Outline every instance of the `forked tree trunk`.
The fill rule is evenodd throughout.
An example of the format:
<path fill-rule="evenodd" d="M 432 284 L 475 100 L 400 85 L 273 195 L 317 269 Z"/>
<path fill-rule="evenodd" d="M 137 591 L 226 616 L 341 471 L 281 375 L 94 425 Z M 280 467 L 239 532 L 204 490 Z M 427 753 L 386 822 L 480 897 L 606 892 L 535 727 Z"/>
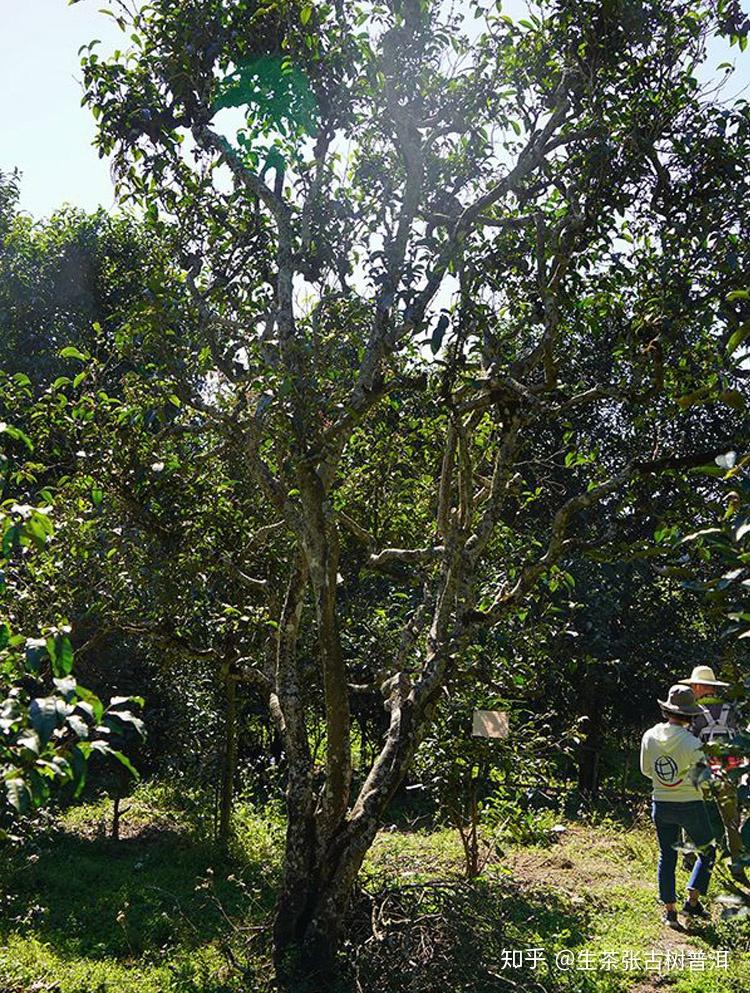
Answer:
<path fill-rule="evenodd" d="M 279 897 L 274 935 L 274 956 L 278 981 L 282 989 L 296 993 L 325 989 L 332 981 L 337 972 L 337 953 L 355 881 L 364 857 L 378 829 L 374 821 L 368 830 L 351 837 L 344 826 L 321 853 L 316 851 L 314 832 L 297 838 L 298 846 L 294 852 L 287 851 L 287 877 Z"/>
<path fill-rule="evenodd" d="M 314 818 L 288 826 L 284 882 L 278 899 L 274 935 L 274 957 L 278 986 L 287 993 L 319 993 L 330 988 L 338 974 L 337 956 L 356 880 L 364 858 L 374 839 L 386 808 L 398 784 L 393 779 L 388 785 L 384 783 L 375 810 L 358 816 L 356 806 L 352 817 L 343 819 L 327 845 L 320 847 Z"/>
<path fill-rule="evenodd" d="M 386 741 L 369 774 L 354 805 L 342 814 L 332 830 L 323 810 L 314 810 L 315 797 L 303 765 L 291 768 L 287 797 L 288 825 L 284 877 L 278 901 L 274 935 L 274 957 L 280 988 L 289 993 L 319 993 L 329 987 L 337 971 L 337 953 L 355 882 L 364 858 L 374 839 L 389 803 L 404 778 L 417 747 L 421 730 L 434 705 L 434 696 L 428 693 L 419 699 L 418 689 L 400 679 L 387 683 L 391 716 Z"/>
<path fill-rule="evenodd" d="M 431 623 L 426 634 L 427 653 L 416 682 L 399 670 L 380 686 L 390 715 L 386 738 L 357 796 L 352 804 L 351 719 L 348 684 L 338 625 L 336 588 L 338 580 L 339 539 L 321 476 L 303 462 L 298 468 L 304 515 L 297 566 L 290 580 L 278 630 L 275 677 L 268 701 L 284 740 L 288 762 L 286 855 L 274 930 L 274 959 L 280 988 L 291 993 L 317 993 L 330 987 L 336 968 L 339 943 L 357 875 L 394 793 L 402 783 L 444 683 L 450 658 L 459 650 L 462 625 L 455 618 L 460 588 L 464 606 L 471 605 L 461 585 L 463 544 L 456 536 L 457 516 L 449 530 L 450 486 L 443 480 L 439 531 L 447 536 Z M 322 789 L 316 789 L 305 717 L 305 688 L 301 683 L 296 654 L 296 642 L 304 597 L 309 582 L 322 673 L 326 724 L 326 759 Z M 457 436 L 455 432 L 444 459 L 443 478 L 451 474 Z"/>

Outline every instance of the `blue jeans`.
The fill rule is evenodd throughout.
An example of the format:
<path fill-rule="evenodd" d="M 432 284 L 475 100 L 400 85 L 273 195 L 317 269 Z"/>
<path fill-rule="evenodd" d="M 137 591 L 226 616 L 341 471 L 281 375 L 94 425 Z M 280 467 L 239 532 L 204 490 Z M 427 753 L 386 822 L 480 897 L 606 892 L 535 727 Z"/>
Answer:
<path fill-rule="evenodd" d="M 698 800 L 685 802 L 652 801 L 652 819 L 656 828 L 660 851 L 658 865 L 658 884 L 660 900 L 665 903 L 676 903 L 675 873 L 678 853 L 673 846 L 678 843 L 680 828 L 684 829 L 691 842 L 700 850 L 687 887 L 706 895 L 715 858 L 714 836 L 704 802 Z"/>

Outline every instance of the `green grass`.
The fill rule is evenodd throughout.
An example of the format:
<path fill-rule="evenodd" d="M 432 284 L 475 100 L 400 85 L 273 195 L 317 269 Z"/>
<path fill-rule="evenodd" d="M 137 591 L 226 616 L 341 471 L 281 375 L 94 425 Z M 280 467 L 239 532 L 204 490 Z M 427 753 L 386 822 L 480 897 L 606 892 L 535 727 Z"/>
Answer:
<path fill-rule="evenodd" d="M 594 825 L 572 825 L 559 846 L 536 850 L 538 860 L 547 870 L 546 890 L 550 892 L 561 890 L 567 892 L 573 906 L 586 906 L 589 914 L 577 947 L 577 954 L 586 953 L 597 963 L 608 953 L 617 953 L 617 962 L 597 976 L 597 991 L 625 991 L 635 987 L 645 990 L 668 988 L 685 993 L 726 993 L 747 989 L 750 984 L 747 957 L 738 951 L 731 955 L 728 969 L 716 968 L 716 949 L 739 948 L 747 929 L 742 924 L 733 936 L 729 927 L 715 919 L 713 924 L 690 927 L 686 933 L 677 936 L 660 924 L 661 907 L 656 898 L 655 871 L 658 850 L 650 824 L 627 830 L 611 822 L 600 822 Z M 521 869 L 537 884 L 539 874 L 534 864 L 534 848 L 514 852 Z M 673 963 L 661 979 L 656 965 L 667 954 L 685 956 L 686 967 L 680 970 Z M 678 870 L 678 892 L 683 891 L 688 879 L 687 872 L 681 866 Z M 695 955 L 693 965 L 704 962 L 705 969 L 691 972 L 690 955 Z M 630 956 L 628 968 L 621 966 L 624 953 Z"/>
<path fill-rule="evenodd" d="M 278 826 L 243 809 L 238 812 L 239 839 L 227 856 L 193 828 L 189 817 L 175 808 L 165 794 L 141 789 L 131 801 L 123 825 L 123 838 L 116 843 L 101 835 L 101 826 L 111 820 L 110 804 L 101 802 L 72 809 L 61 818 L 61 830 L 3 865 L 0 886 L 6 894 L 0 922 L 0 993 L 26 990 L 31 984 L 53 978 L 60 993 L 122 993 L 183 990 L 187 993 L 219 993 L 242 988 L 221 947 L 243 944 L 243 927 L 261 923 L 272 909 L 279 862 Z"/>
<path fill-rule="evenodd" d="M 219 951 L 211 946 L 177 953 L 168 962 L 124 962 L 117 958 L 92 956 L 69 956 L 33 935 L 23 937 L 12 933 L 0 949 L 0 990 L 9 993 L 53 989 L 66 993 L 112 993 L 116 991 L 146 993 L 231 993 L 240 988 Z"/>
<path fill-rule="evenodd" d="M 377 837 L 367 856 L 361 872 L 361 882 L 369 889 L 374 890 L 405 882 L 416 883 L 448 877 L 455 877 L 462 863 L 462 846 L 457 831 L 445 828 L 432 831 L 423 829 L 411 832 L 401 831 L 383 831 Z"/>
<path fill-rule="evenodd" d="M 462 881 L 463 851 L 454 830 L 383 830 L 376 839 L 361 872 L 362 893 L 354 908 L 346 960 L 366 993 L 496 993 L 513 987 L 547 993 L 638 993 L 667 989 L 674 993 L 739 993 L 750 988 L 750 927 L 746 921 L 718 921 L 678 939 L 661 929 L 655 891 L 656 844 L 649 823 L 627 831 L 621 824 L 603 819 L 570 825 L 558 844 L 506 845 L 471 886 Z M 281 866 L 284 826 L 277 811 L 260 812 L 239 804 L 234 821 L 236 836 L 228 854 L 213 846 L 199 797 L 162 786 L 141 786 L 126 804 L 122 839 L 116 843 L 105 837 L 112 806 L 105 800 L 69 809 L 60 819 L 57 831 L 0 858 L 0 993 L 261 993 L 269 988 L 268 928 Z M 711 955 L 716 948 L 735 948 L 728 970 L 672 971 L 663 982 L 649 969 L 566 971 L 553 967 L 502 969 L 503 950 L 541 948 L 548 963 L 562 950 L 598 963 L 603 953 L 629 951 L 640 958 L 668 947 Z M 373 918 L 382 934 L 373 942 L 370 929 Z"/>

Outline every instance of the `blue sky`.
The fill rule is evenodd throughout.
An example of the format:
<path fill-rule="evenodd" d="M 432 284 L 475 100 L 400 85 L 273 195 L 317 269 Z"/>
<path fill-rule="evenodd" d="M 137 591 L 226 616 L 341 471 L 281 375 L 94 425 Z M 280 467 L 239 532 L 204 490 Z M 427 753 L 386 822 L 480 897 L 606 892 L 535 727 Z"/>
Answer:
<path fill-rule="evenodd" d="M 36 216 L 46 215 L 65 202 L 93 211 L 99 204 L 112 208 L 114 201 L 108 167 L 91 146 L 95 127 L 89 111 L 81 106 L 78 47 L 97 37 L 106 52 L 124 41 L 114 22 L 98 12 L 103 0 L 86 0 L 71 7 L 66 0 L 0 0 L 3 31 L 0 46 L 0 169 L 7 171 L 16 166 L 22 170 L 21 207 Z M 711 46 L 710 68 L 725 60 L 737 61 L 737 71 L 725 92 L 733 94 L 746 87 L 750 99 L 750 48 L 743 54 L 720 43 Z M 514 16 L 522 16 L 525 5 L 521 0 L 511 0 L 503 8 Z"/>
<path fill-rule="evenodd" d="M 99 159 L 91 144 L 94 134 L 94 123 L 89 110 L 80 106 L 81 96 L 78 47 L 94 38 L 100 38 L 111 49 L 122 36 L 114 22 L 96 11 L 105 3 L 87 0 L 70 8 L 65 0 L 0 0 L 2 31 L 0 50 L 0 168 L 6 172 L 16 166 L 22 171 L 21 206 L 36 216 L 47 214 L 66 201 L 88 209 L 113 205 L 113 192 L 107 163 Z"/>

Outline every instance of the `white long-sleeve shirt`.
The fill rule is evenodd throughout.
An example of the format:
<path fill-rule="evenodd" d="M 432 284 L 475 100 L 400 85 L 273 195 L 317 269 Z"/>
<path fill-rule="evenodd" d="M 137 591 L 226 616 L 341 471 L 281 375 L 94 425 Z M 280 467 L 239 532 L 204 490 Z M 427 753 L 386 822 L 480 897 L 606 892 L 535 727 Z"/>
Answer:
<path fill-rule="evenodd" d="M 640 756 L 641 773 L 653 781 L 653 799 L 658 801 L 685 802 L 703 799 L 702 791 L 692 783 L 690 774 L 693 768 L 704 756 L 701 742 L 685 727 L 666 722 L 657 724 L 645 732 L 642 738 Z"/>

